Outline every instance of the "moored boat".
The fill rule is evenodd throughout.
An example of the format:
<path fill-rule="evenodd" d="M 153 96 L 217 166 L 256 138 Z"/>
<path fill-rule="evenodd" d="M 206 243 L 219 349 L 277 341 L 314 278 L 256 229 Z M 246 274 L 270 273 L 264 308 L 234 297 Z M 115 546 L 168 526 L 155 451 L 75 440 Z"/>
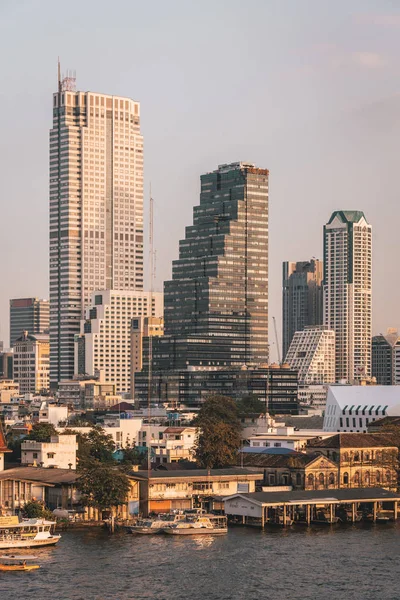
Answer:
<path fill-rule="evenodd" d="M 37 557 L 23 555 L 19 556 L 11 555 L 0 556 L 0 571 L 29 571 L 36 570 L 40 568 L 40 566 L 36 564 L 27 564 L 28 561 L 35 560 Z"/>
<path fill-rule="evenodd" d="M 56 525 L 56 521 L 48 521 L 44 519 L 24 519 L 19 521 L 18 517 L 0 517 L 0 549 L 28 548 L 39 547 L 56 544 L 60 540 L 61 536 L 53 533 L 54 526 Z"/>
<path fill-rule="evenodd" d="M 163 532 L 169 535 L 213 535 L 224 534 L 228 532 L 227 523 L 227 516 L 203 515 L 187 515 L 185 519 L 163 530 Z"/>
<path fill-rule="evenodd" d="M 163 514 L 154 519 L 141 519 L 137 521 L 134 525 L 127 526 L 127 532 L 134 534 L 156 534 L 161 533 L 164 529 L 169 527 L 180 521 L 185 518 L 183 514 L 174 514 Z"/>

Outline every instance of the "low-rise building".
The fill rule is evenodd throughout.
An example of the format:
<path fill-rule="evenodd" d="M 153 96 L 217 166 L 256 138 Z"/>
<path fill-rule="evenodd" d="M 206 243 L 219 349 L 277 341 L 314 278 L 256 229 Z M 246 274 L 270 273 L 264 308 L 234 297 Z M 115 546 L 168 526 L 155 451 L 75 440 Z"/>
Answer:
<path fill-rule="evenodd" d="M 121 396 L 116 394 L 116 383 L 105 381 L 104 371 L 99 371 L 96 378 L 83 377 L 70 380 L 64 380 L 59 383 L 58 392 L 59 404 L 70 405 L 75 408 L 90 409 L 106 409 L 116 404 L 121 400 Z"/>
<path fill-rule="evenodd" d="M 321 438 L 331 436 L 327 432 L 315 430 L 296 430 L 294 427 L 278 426 L 270 428 L 268 433 L 256 435 L 249 438 L 249 443 L 251 448 L 255 448 L 257 447 L 286 448 L 300 452 L 305 450 L 309 441 L 317 437 Z"/>
<path fill-rule="evenodd" d="M 5 379 L 6 380 L 0 380 L 0 403 L 9 403 L 11 399 L 19 395 L 19 384 L 13 380 L 9 380 Z"/>
<path fill-rule="evenodd" d="M 39 442 L 32 440 L 27 440 L 22 443 L 21 448 L 21 464 L 26 465 L 41 466 L 45 468 L 76 469 L 76 453 L 78 446 L 76 439 L 76 435 L 64 435 L 52 436 L 50 442 Z"/>
<path fill-rule="evenodd" d="M 31 419 L 33 423 L 48 423 L 52 424 L 56 427 L 62 422 L 66 422 L 68 418 L 68 407 L 66 406 L 55 404 L 51 404 L 46 401 L 41 401 L 40 406 L 35 408 L 31 412 Z"/>
<path fill-rule="evenodd" d="M 397 490 L 398 454 L 398 448 L 390 434 L 370 434 L 340 433 L 324 439 L 316 439 L 309 442 L 307 452 L 311 454 L 319 453 L 337 464 L 339 468 L 338 477 L 338 487 L 381 487 L 392 490 Z"/>
<path fill-rule="evenodd" d="M 263 479 L 262 470 L 234 467 L 223 469 L 202 469 L 175 471 L 140 471 L 131 473 L 131 477 L 140 483 L 140 512 L 147 516 L 150 513 L 170 512 L 176 509 L 183 509 L 202 508 L 209 510 L 221 505 L 223 497 L 239 492 L 247 493 L 255 491 L 256 482 Z"/>
<path fill-rule="evenodd" d="M 194 427 L 178 427 L 144 423 L 138 433 L 137 445 L 139 449 L 146 448 L 150 445 L 151 449 L 152 460 L 157 464 L 170 463 L 193 460 L 193 455 L 197 429 Z"/>

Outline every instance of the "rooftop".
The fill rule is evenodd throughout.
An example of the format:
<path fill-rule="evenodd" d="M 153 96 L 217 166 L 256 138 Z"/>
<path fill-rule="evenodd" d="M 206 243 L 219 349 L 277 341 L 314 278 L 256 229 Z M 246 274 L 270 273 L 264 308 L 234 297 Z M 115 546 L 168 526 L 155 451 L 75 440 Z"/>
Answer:
<path fill-rule="evenodd" d="M 79 475 L 75 470 L 56 468 L 28 467 L 19 467 L 15 468 L 7 469 L 4 471 L 0 472 L 0 480 L 7 480 L 12 479 L 35 482 L 38 482 L 50 485 L 65 484 L 70 484 L 75 483 L 79 476 Z"/>
<path fill-rule="evenodd" d="M 393 438 L 390 434 L 372 433 L 339 433 L 327 438 L 311 440 L 308 445 L 309 448 L 359 448 L 382 447 L 394 447 L 395 445 Z"/>
<path fill-rule="evenodd" d="M 332 214 L 330 219 L 328 223 L 329 225 L 337 216 L 343 223 L 358 223 L 362 219 L 366 219 L 363 211 L 353 210 L 341 210 L 339 211 L 334 211 Z"/>
<path fill-rule="evenodd" d="M 318 455 L 314 454 L 305 454 L 303 453 L 293 452 L 289 454 L 270 454 L 262 453 L 258 454 L 254 453 L 245 454 L 242 459 L 244 467 L 258 467 L 291 468 L 302 468 L 316 459 Z"/>
<path fill-rule="evenodd" d="M 170 472 L 168 471 L 150 471 L 150 476 L 148 471 L 140 471 L 129 473 L 133 478 L 142 479 L 144 480 L 149 479 L 172 478 L 177 479 L 181 478 L 200 479 L 227 477 L 231 476 L 236 478 L 242 476 L 252 476 L 258 478 L 262 478 L 262 474 L 259 469 L 244 468 L 238 467 L 231 467 L 233 468 L 217 469 L 193 469 Z"/>
<path fill-rule="evenodd" d="M 302 490 L 271 492 L 256 492 L 242 495 L 236 494 L 244 498 L 260 504 L 291 503 L 312 502 L 316 500 L 321 502 L 325 501 L 332 504 L 336 502 L 356 500 L 364 501 L 377 500 L 400 500 L 400 494 L 380 488 L 359 488 L 355 489 L 342 489 L 314 490 L 306 491 Z"/>

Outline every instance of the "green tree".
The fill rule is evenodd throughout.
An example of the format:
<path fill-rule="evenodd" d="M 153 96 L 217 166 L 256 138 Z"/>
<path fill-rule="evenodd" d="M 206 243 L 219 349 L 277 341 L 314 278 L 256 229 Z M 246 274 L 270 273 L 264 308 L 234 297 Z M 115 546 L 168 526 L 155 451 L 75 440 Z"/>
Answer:
<path fill-rule="evenodd" d="M 31 519 L 37 518 L 54 519 L 54 516 L 52 512 L 46 508 L 44 504 L 38 501 L 32 500 L 27 502 L 23 508 L 22 513 L 25 518 L 33 518 Z"/>
<path fill-rule="evenodd" d="M 97 426 L 92 428 L 89 432 L 84 434 L 73 429 L 65 430 L 70 434 L 76 434 L 78 446 L 77 455 L 78 469 L 95 460 L 106 463 L 115 463 L 113 456 L 115 445 L 112 436 L 105 433 L 101 427 Z"/>
<path fill-rule="evenodd" d="M 237 407 L 239 414 L 245 414 L 243 415 L 252 414 L 260 414 L 266 412 L 266 403 L 261 400 L 255 396 L 250 395 L 245 397 L 244 397 L 237 402 Z"/>
<path fill-rule="evenodd" d="M 127 446 L 126 448 L 122 449 L 123 457 L 122 463 L 126 465 L 142 465 L 144 458 L 144 456 L 136 447 L 134 443 L 133 446 Z"/>
<path fill-rule="evenodd" d="M 198 433 L 195 445 L 195 458 L 197 463 L 204 468 L 220 468 L 226 466 L 237 464 L 238 452 L 240 445 L 240 439 L 241 425 L 238 416 L 236 403 L 230 398 L 222 396 L 212 396 L 207 399 L 200 410 L 198 416 L 195 421 L 195 424 L 198 428 Z"/>
<path fill-rule="evenodd" d="M 77 486 L 81 493 L 81 497 L 83 505 L 94 507 L 100 510 L 104 510 L 121 505 L 126 502 L 130 489 L 130 485 L 129 478 L 121 469 L 110 464 L 102 463 L 98 461 L 93 461 L 81 470 L 81 474 L 78 481 Z"/>
<path fill-rule="evenodd" d="M 29 434 L 25 439 L 28 440 L 34 440 L 38 442 L 50 442 L 50 438 L 53 436 L 59 435 L 55 428 L 53 424 L 49 423 L 37 423 L 33 425 L 33 426 Z"/>

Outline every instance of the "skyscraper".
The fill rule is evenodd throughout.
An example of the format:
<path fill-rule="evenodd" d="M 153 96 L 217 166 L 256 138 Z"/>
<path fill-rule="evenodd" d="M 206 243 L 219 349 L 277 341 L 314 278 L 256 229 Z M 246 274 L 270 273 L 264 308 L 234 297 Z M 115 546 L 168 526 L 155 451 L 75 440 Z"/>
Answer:
<path fill-rule="evenodd" d="M 41 334 L 49 332 L 49 301 L 36 298 L 19 298 L 10 300 L 10 346 L 13 347 L 17 338 L 21 336 L 24 331 L 34 335 Z"/>
<path fill-rule="evenodd" d="M 378 385 L 400 385 L 400 339 L 399 332 L 394 328 L 389 328 L 385 335 L 380 334 L 372 338 L 372 376 L 375 377 Z"/>
<path fill-rule="evenodd" d="M 335 211 L 324 228 L 324 324 L 335 331 L 336 339 L 336 380 L 343 379 L 351 383 L 365 375 L 370 375 L 371 369 L 372 292 L 372 228 L 361 211 Z"/>
<path fill-rule="evenodd" d="M 184 368 L 188 365 L 207 366 L 226 366 L 264 363 L 268 361 L 268 170 L 257 168 L 253 164 L 243 162 L 221 165 L 214 171 L 201 176 L 200 204 L 194 208 L 193 225 L 187 227 L 185 239 L 180 242 L 179 259 L 173 262 L 172 279 L 164 283 L 164 302 L 165 336 L 156 341 L 170 350 L 161 352 L 162 356 L 154 350 L 155 368 Z"/>
<path fill-rule="evenodd" d="M 54 388 L 60 380 L 72 378 L 74 371 L 74 337 L 79 331 L 80 322 L 93 291 L 108 289 L 125 290 L 143 290 L 143 141 L 140 131 L 140 108 L 138 102 L 122 97 L 75 90 L 75 79 L 66 76 L 59 84 L 58 90 L 53 96 L 53 127 L 50 132 L 50 384 Z"/>
<path fill-rule="evenodd" d="M 283 283 L 282 287 L 283 297 L 282 327 L 283 337 L 283 359 L 287 355 L 292 339 L 296 331 L 301 331 L 307 326 L 314 326 L 323 324 L 323 295 L 322 291 L 323 265 L 322 261 L 313 258 L 309 261 L 297 262 L 289 262 L 287 261 L 283 263 Z"/>
<path fill-rule="evenodd" d="M 328 330 L 326 326 L 317 326 L 311 327 L 306 326 L 302 331 L 297 331 L 294 335 L 285 360 L 290 366 L 298 372 L 299 383 L 304 384 L 322 384 L 335 382 L 335 334 L 333 330 Z"/>

